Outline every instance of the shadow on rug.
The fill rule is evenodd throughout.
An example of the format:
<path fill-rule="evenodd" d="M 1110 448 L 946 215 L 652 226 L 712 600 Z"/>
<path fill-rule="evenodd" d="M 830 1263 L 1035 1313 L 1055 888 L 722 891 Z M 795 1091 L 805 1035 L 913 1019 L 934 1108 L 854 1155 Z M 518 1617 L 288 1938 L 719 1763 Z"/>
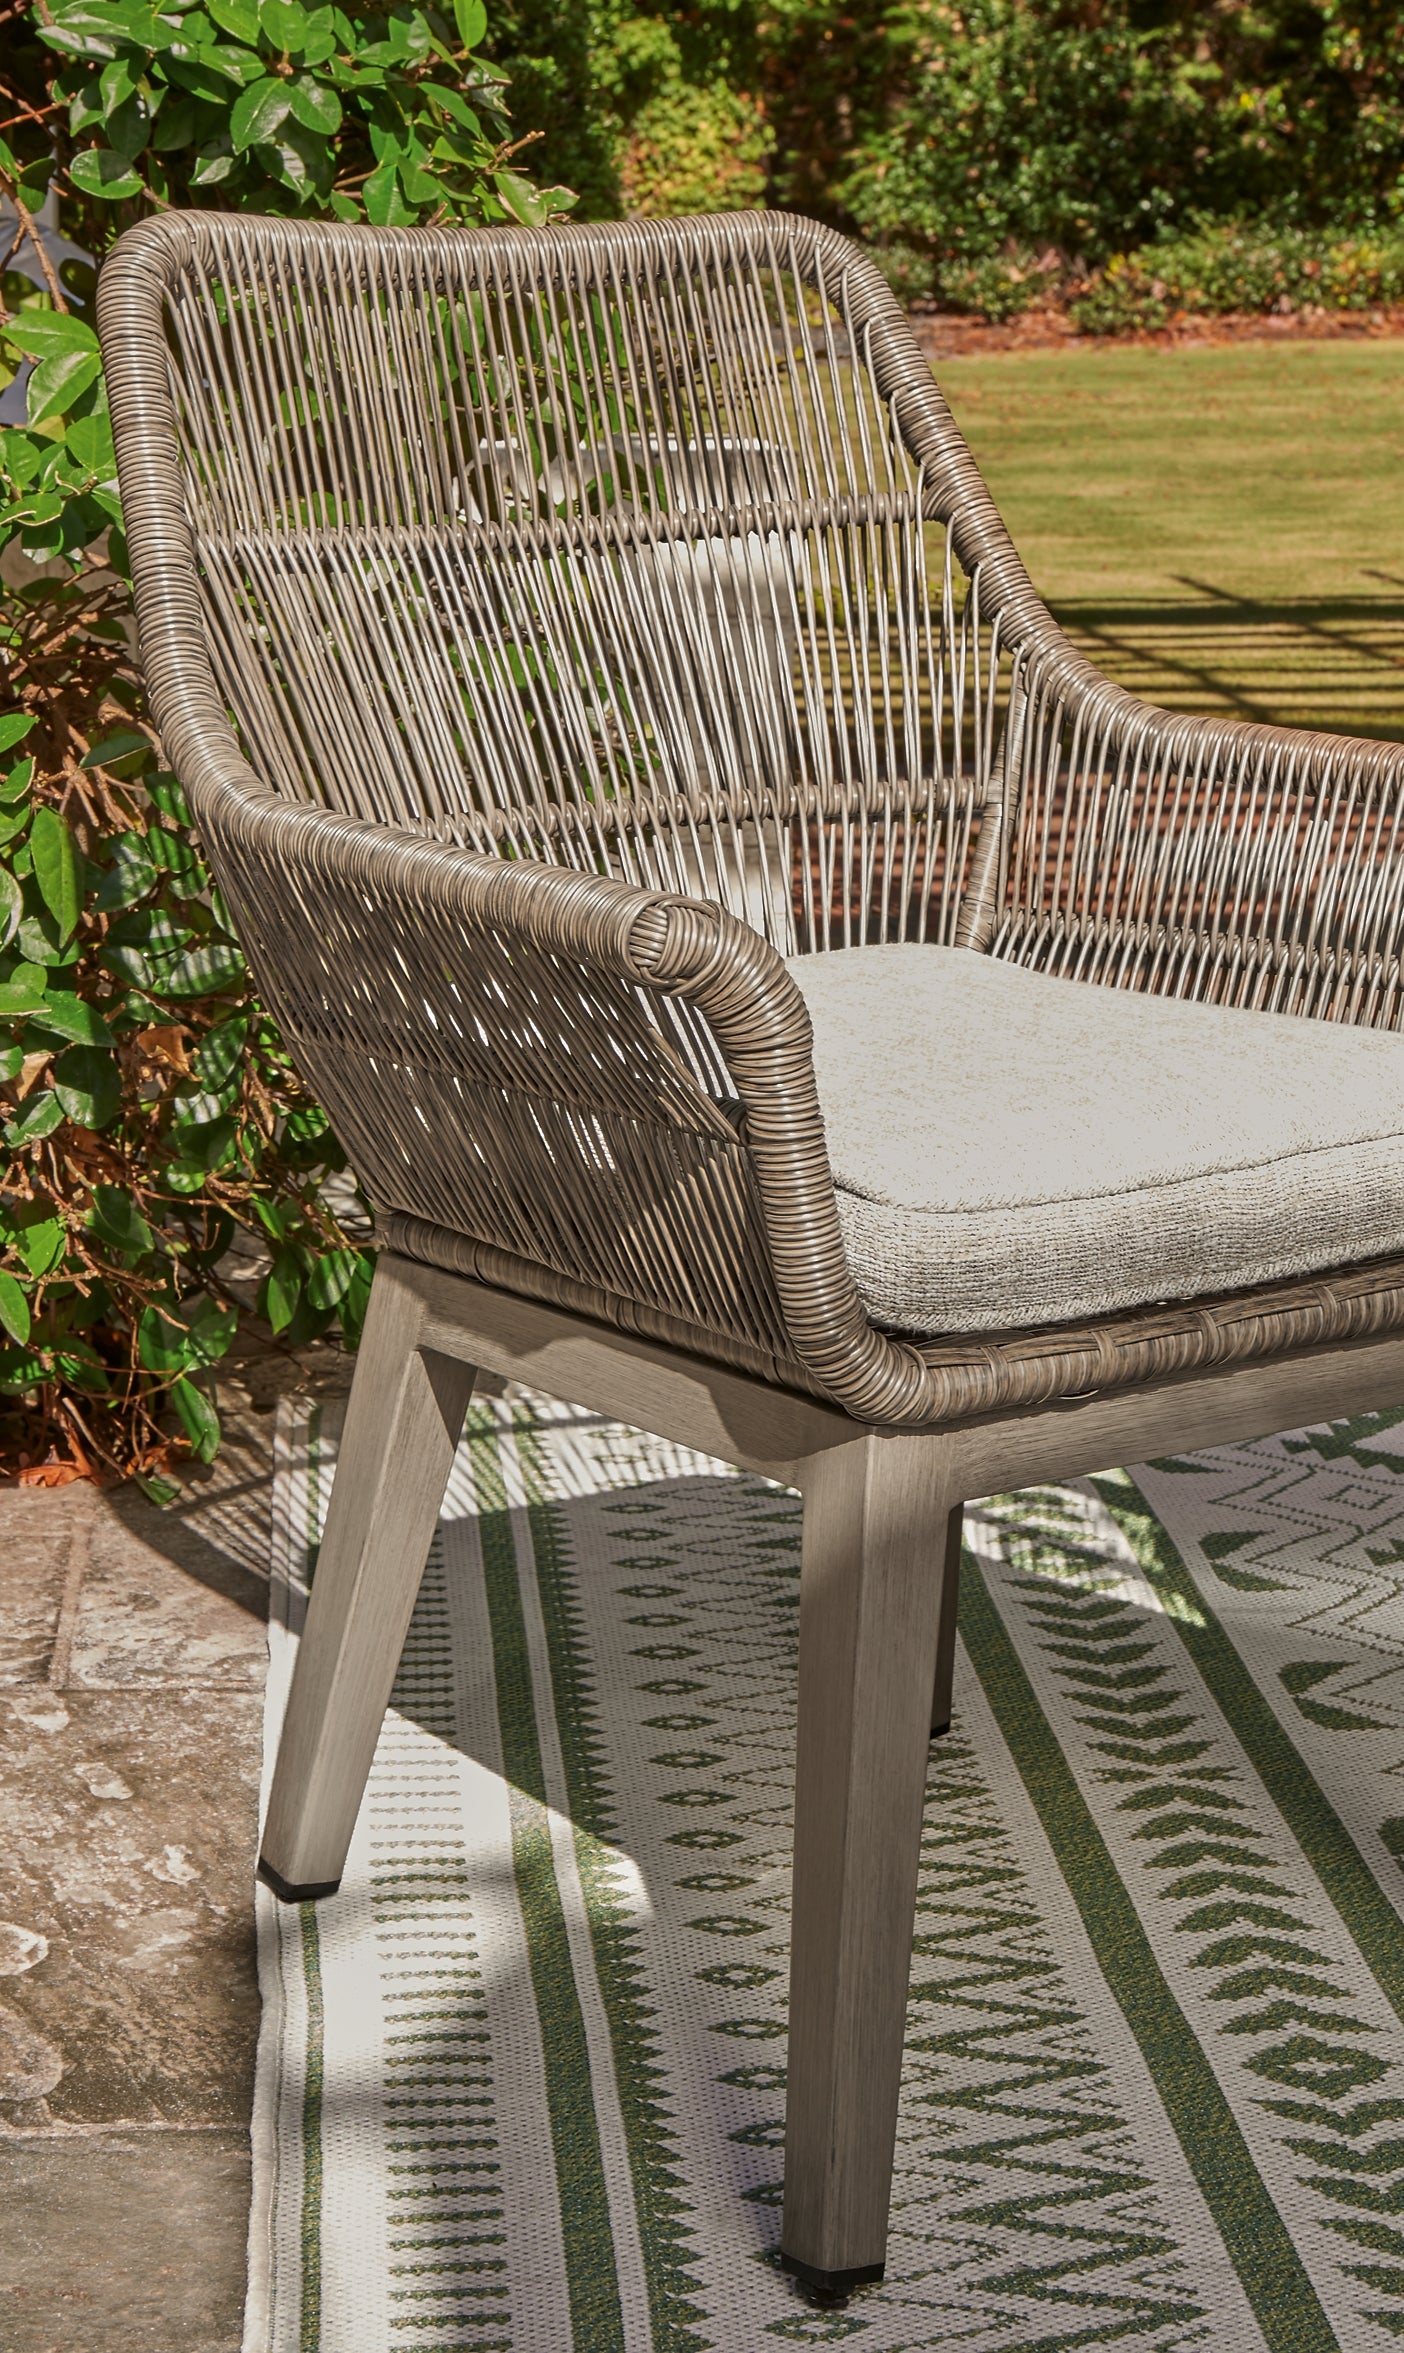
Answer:
<path fill-rule="evenodd" d="M 774 2267 L 781 2183 L 799 1501 L 752 1476 L 544 1399 L 514 1394 L 472 1408 L 340 1895 L 290 1912 L 259 1889 L 262 1987 L 247 2353 L 719 2353 L 860 2339 L 866 2353 L 1070 2353 L 1073 2347 L 1343 2353 L 1404 2336 L 1404 1515 L 1404 1421 L 1384 1415 L 987 1502 L 968 1511 L 954 1731 L 932 1749 L 887 2280 L 837 2312 L 813 2312 Z M 279 1433 L 268 1752 L 271 1758 L 335 1452 L 335 1429 L 289 1418 Z"/>

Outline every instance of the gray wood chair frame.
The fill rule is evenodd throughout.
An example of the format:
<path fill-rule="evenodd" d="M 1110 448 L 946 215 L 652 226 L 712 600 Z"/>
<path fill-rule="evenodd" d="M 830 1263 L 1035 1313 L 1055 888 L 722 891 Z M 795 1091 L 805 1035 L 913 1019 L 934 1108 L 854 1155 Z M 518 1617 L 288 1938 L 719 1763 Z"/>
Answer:
<path fill-rule="evenodd" d="M 845 1261 L 801 998 L 782 957 L 872 939 L 934 939 L 1099 984 L 1391 1027 L 1400 1019 L 1401 755 L 1397 748 L 1165 716 L 1113 688 L 1069 646 L 1036 596 L 888 288 L 851 245 L 811 223 L 759 216 L 532 231 L 368 231 L 187 213 L 130 231 L 101 275 L 99 309 L 151 705 L 263 991 L 376 1206 L 382 1250 L 264 1834 L 262 1876 L 287 1901 L 336 1889 L 475 1375 L 507 1376 L 795 1484 L 805 1498 L 783 2259 L 816 2293 L 836 2294 L 883 2272 L 928 1737 L 949 1722 L 962 1504 L 975 1495 L 1404 1400 L 1404 1262 L 1394 1259 L 1038 1331 L 912 1339 L 873 1326 Z"/>

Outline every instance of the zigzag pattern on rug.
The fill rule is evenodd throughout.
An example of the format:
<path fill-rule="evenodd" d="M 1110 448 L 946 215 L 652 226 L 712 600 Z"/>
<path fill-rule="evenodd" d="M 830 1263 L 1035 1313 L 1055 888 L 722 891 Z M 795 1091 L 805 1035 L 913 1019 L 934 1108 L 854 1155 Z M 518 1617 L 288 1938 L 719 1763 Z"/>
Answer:
<path fill-rule="evenodd" d="M 870 2353 L 1072 2353 L 1075 2347 L 1345 2353 L 1404 2333 L 1404 1938 L 1399 1783 L 1404 1755 L 1404 1439 L 1385 1416 L 990 1502 L 970 1512 L 955 1731 L 932 1748 L 888 2278 L 835 2314 L 808 2309 L 777 2271 L 798 1539 L 796 1499 L 750 1476 L 545 1400 L 515 1396 L 473 1407 L 341 1894 L 298 1915 L 265 1903 L 254 2286 L 245 2352 L 716 2353 L 860 2339 Z M 282 1434 L 271 1743 L 336 1436 L 305 1422 Z"/>

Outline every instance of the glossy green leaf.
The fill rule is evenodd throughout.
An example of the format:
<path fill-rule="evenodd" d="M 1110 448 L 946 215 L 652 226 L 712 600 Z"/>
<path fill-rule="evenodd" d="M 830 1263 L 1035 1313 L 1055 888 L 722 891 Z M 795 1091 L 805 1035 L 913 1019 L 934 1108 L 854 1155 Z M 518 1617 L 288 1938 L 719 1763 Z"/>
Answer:
<path fill-rule="evenodd" d="M 35 1009 L 36 1025 L 58 1036 L 80 1044 L 111 1047 L 113 1040 L 106 1021 L 96 1008 L 72 993 L 49 989 Z"/>
<path fill-rule="evenodd" d="M 229 136 L 225 132 L 201 150 L 197 163 L 191 174 L 191 186 L 201 188 L 218 185 L 229 177 L 239 167 Z"/>
<path fill-rule="evenodd" d="M 83 318 L 73 318 L 71 311 L 19 311 L 14 318 L 5 319 L 5 341 L 31 356 L 31 360 L 52 360 L 69 351 L 84 351 L 97 358 L 96 335 Z"/>
<path fill-rule="evenodd" d="M 137 1471 L 132 1474 L 133 1482 L 142 1494 L 159 1508 L 165 1509 L 180 1500 L 182 1491 L 178 1485 L 161 1476 L 147 1472 Z"/>
<path fill-rule="evenodd" d="M 99 147 L 81 151 L 70 163 L 70 176 L 76 186 L 89 196 L 110 201 L 121 201 L 142 193 L 144 184 L 139 173 L 134 170 L 128 156 L 111 147 Z"/>
<path fill-rule="evenodd" d="M 138 68 L 136 60 L 129 54 L 124 54 L 106 66 L 99 77 L 98 93 L 100 102 L 99 115 L 114 113 L 132 96 L 138 86 Z"/>
<path fill-rule="evenodd" d="M 105 127 L 108 147 L 133 166 L 146 147 L 153 120 L 152 110 L 141 90 L 134 90 L 129 98 L 106 118 Z"/>
<path fill-rule="evenodd" d="M 254 0 L 206 0 L 206 10 L 212 21 L 235 40 L 250 49 L 256 48 L 259 34 L 259 10 Z"/>
<path fill-rule="evenodd" d="M 203 1168 L 189 1166 L 179 1161 L 170 1163 L 161 1173 L 161 1181 L 168 1191 L 179 1196 L 192 1196 L 201 1192 L 205 1184 L 207 1172 Z"/>
<path fill-rule="evenodd" d="M 374 1268 L 373 1253 L 364 1252 L 359 1254 L 360 1263 L 339 1304 L 339 1318 L 346 1347 L 353 1350 L 359 1347 L 370 1297 Z"/>
<path fill-rule="evenodd" d="M 469 50 L 476 49 L 484 38 L 487 27 L 487 12 L 482 0 L 454 0 L 454 16 L 463 46 Z"/>
<path fill-rule="evenodd" d="M 0 869 L 0 948 L 7 946 L 14 935 L 23 911 L 23 896 L 20 884 L 9 870 Z"/>
<path fill-rule="evenodd" d="M 147 854 L 143 838 L 134 832 L 117 837 L 112 865 L 101 877 L 93 897 L 93 905 L 100 912 L 113 913 L 131 905 L 149 892 L 158 880 L 157 869 Z"/>
<path fill-rule="evenodd" d="M 90 351 L 70 349 L 39 361 L 33 369 L 26 387 L 27 416 L 30 425 L 37 425 L 69 406 L 96 381 L 101 373 L 101 357 Z"/>
<path fill-rule="evenodd" d="M 274 1257 L 272 1268 L 263 1285 L 263 1309 L 275 1334 L 283 1332 L 291 1322 L 300 1300 L 303 1286 L 303 1271 L 297 1256 L 291 1250 L 280 1250 Z"/>
<path fill-rule="evenodd" d="M 45 904 L 53 917 L 61 940 L 69 939 L 76 928 L 81 908 L 83 879 L 81 859 L 68 824 L 60 813 L 46 805 L 35 812 L 30 834 L 34 876 Z"/>
<path fill-rule="evenodd" d="M 153 748 L 150 737 L 137 729 L 123 729 L 105 736 L 93 744 L 80 763 L 84 769 L 105 768 L 115 769 L 135 756 L 150 754 Z"/>
<path fill-rule="evenodd" d="M 64 1255 L 66 1245 L 65 1228 L 62 1220 L 52 1214 L 45 1215 L 41 1204 L 38 1214 L 31 1214 L 14 1228 L 14 1243 L 30 1272 L 36 1278 L 47 1275 Z"/>
<path fill-rule="evenodd" d="M 181 1373 L 190 1361 L 189 1337 L 185 1324 L 174 1319 L 152 1304 L 141 1312 L 136 1326 L 138 1361 L 145 1370 L 160 1374 Z"/>
<path fill-rule="evenodd" d="M 28 963 L 20 963 L 8 979 L 0 983 L 0 1021 L 35 1013 L 46 1006 L 46 974 L 42 968 Z"/>
<path fill-rule="evenodd" d="M 207 1034 L 193 1058 L 193 1069 L 206 1087 L 216 1091 L 225 1086 L 238 1069 L 246 1049 L 250 1024 L 247 1016 L 239 1015 L 217 1024 Z"/>
<path fill-rule="evenodd" d="M 230 136 L 235 150 L 241 152 L 259 143 L 270 141 L 290 111 L 290 96 L 287 83 L 274 77 L 263 77 L 243 91 L 232 109 L 229 126 Z"/>
<path fill-rule="evenodd" d="M 216 942 L 180 956 L 163 975 L 159 985 L 163 995 L 179 998 L 199 997 L 233 985 L 245 976 L 246 968 L 242 954 L 230 944 Z"/>
<path fill-rule="evenodd" d="M 341 102 L 331 87 L 307 74 L 298 75 L 288 86 L 292 113 L 298 122 L 310 130 L 328 137 L 334 136 L 341 126 L 342 118 Z"/>
<path fill-rule="evenodd" d="M 285 51 L 297 51 L 310 28 L 309 13 L 299 0 L 261 0 L 260 19 L 265 36 L 275 48 Z"/>
<path fill-rule="evenodd" d="M 237 1128 L 234 1119 L 226 1114 L 187 1129 L 183 1127 L 173 1139 L 186 1162 L 210 1172 L 224 1165 L 234 1154 L 237 1136 Z"/>
<path fill-rule="evenodd" d="M 14 1149 L 42 1139 L 50 1134 L 61 1124 L 64 1114 L 56 1095 L 49 1089 L 28 1097 L 16 1117 L 4 1126 L 5 1139 Z"/>
<path fill-rule="evenodd" d="M 36 769 L 36 762 L 31 756 L 13 764 L 5 776 L 0 779 L 0 805 L 8 807 L 27 793 Z"/>
<path fill-rule="evenodd" d="M 221 1432 L 218 1417 L 213 1406 L 198 1387 L 183 1376 L 172 1383 L 170 1399 L 194 1454 L 199 1461 L 209 1463 L 219 1448 Z"/>
<path fill-rule="evenodd" d="M 65 435 L 66 446 L 80 467 L 93 474 L 112 474 L 115 469 L 115 455 L 110 418 L 106 413 L 75 419 L 68 425 Z"/>
<path fill-rule="evenodd" d="M 94 1187 L 90 1225 L 97 1236 L 112 1247 L 134 1256 L 144 1255 L 154 1248 L 154 1238 L 150 1227 L 129 1194 L 117 1186 L 100 1184 Z"/>
<path fill-rule="evenodd" d="M 190 816 L 178 778 L 169 770 L 157 769 L 148 773 L 143 779 L 144 788 L 151 801 L 172 824 L 189 826 Z"/>
<path fill-rule="evenodd" d="M 46 912 L 40 915 L 24 917 L 18 926 L 16 944 L 20 954 L 27 962 L 47 968 L 51 986 L 56 969 L 70 968 L 75 961 L 77 950 L 68 944 L 60 942 L 53 919 Z"/>
<path fill-rule="evenodd" d="M 0 716 L 0 751 L 9 750 L 31 730 L 36 723 L 35 714 L 18 712 Z"/>
<path fill-rule="evenodd" d="M 174 82 L 210 108 L 228 109 L 234 90 L 244 87 L 244 74 L 230 63 L 233 57 L 250 56 L 250 52 L 230 51 L 220 54 L 209 51 L 190 57 L 173 57 L 166 61 L 165 70 Z M 261 74 L 261 60 L 253 59 L 256 75 Z"/>
<path fill-rule="evenodd" d="M 320 1309 L 337 1308 L 360 1268 L 360 1253 L 354 1250 L 327 1251 L 314 1262 L 307 1276 L 306 1294 L 313 1306 Z"/>
<path fill-rule="evenodd" d="M 187 1364 L 196 1367 L 212 1367 L 227 1354 L 238 1329 L 237 1309 L 221 1306 L 209 1296 L 199 1299 L 186 1319 L 187 1341 Z"/>
<path fill-rule="evenodd" d="M 34 27 L 38 38 L 53 47 L 76 57 L 108 61 L 118 54 L 122 39 L 110 22 L 110 12 L 85 6 L 56 10 L 53 23 Z"/>
<path fill-rule="evenodd" d="M 96 359 L 96 336 L 85 320 L 75 319 L 70 311 L 22 311 L 16 317 L 5 320 L 5 341 L 31 356 L 31 360 L 55 360 L 68 351 L 86 351 Z M 12 741 L 19 741 L 19 736 L 12 736 Z"/>
<path fill-rule="evenodd" d="M 121 1107 L 121 1085 L 119 1069 L 112 1054 L 96 1046 L 74 1045 L 59 1056 L 53 1067 L 53 1088 L 66 1116 L 78 1126 L 99 1131 L 116 1119 Z"/>
<path fill-rule="evenodd" d="M 368 217 L 373 224 L 379 226 L 405 224 L 413 220 L 413 214 L 404 202 L 395 165 L 388 163 L 381 166 L 365 181 L 362 191 Z"/>
<path fill-rule="evenodd" d="M 30 1340 L 31 1318 L 28 1300 L 23 1287 L 13 1274 L 0 1270 L 0 1325 L 21 1348 Z"/>

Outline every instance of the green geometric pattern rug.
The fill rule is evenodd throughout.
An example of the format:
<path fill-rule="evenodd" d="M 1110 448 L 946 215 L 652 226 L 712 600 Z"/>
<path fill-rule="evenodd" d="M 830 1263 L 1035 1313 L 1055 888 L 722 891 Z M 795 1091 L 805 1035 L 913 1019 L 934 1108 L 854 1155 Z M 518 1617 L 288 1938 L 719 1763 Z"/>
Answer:
<path fill-rule="evenodd" d="M 514 1395 L 473 1407 L 341 1893 L 298 1914 L 259 1894 L 264 1991 L 247 2353 L 729 2353 L 852 2341 L 856 2353 L 1055 2353 L 1106 2345 L 1137 2353 L 1354 2353 L 1404 2336 L 1404 1421 L 1382 1415 L 995 1500 L 969 1511 L 954 1731 L 932 1749 L 887 2280 L 833 2313 L 812 2312 L 773 2265 L 779 2218 L 799 1518 L 796 1498 L 729 1467 L 546 1400 Z M 290 1423 L 280 1435 L 270 1754 L 334 1448 L 330 1432 Z"/>

